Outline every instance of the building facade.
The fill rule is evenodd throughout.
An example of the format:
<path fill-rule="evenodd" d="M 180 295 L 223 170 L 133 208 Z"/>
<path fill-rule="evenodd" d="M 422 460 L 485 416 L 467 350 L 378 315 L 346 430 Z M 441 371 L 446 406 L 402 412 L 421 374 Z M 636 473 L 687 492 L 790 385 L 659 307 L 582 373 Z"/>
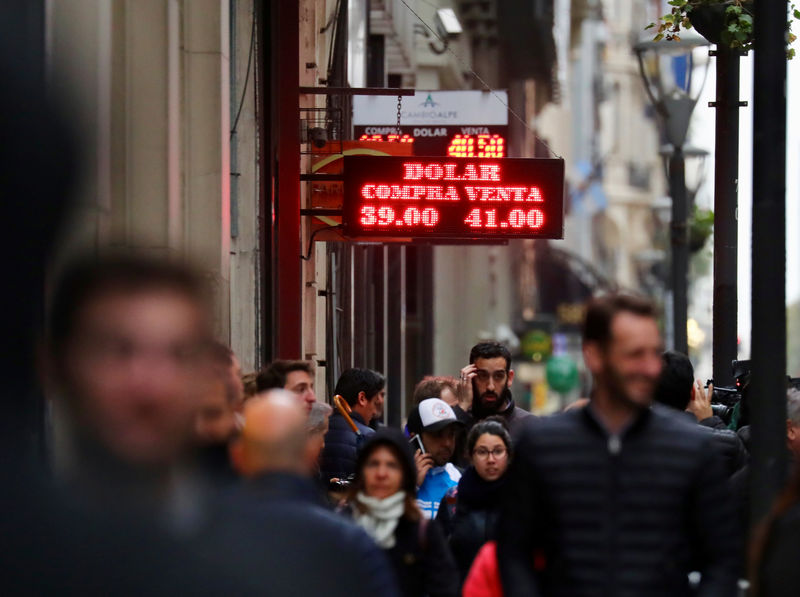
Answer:
<path fill-rule="evenodd" d="M 317 363 L 317 386 L 329 391 L 344 368 L 361 365 L 384 371 L 388 381 L 387 423 L 403 421 L 413 384 L 425 374 L 456 375 L 477 339 L 501 337 L 512 345 L 542 315 L 558 320 L 560 303 L 569 307 L 572 294 L 544 302 L 535 256 L 550 254 L 533 241 L 512 241 L 506 245 L 362 244 L 343 241 L 312 212 L 326 188 L 318 176 L 322 151 L 352 139 L 352 88 L 461 89 L 506 89 L 509 97 L 510 157 L 544 157 L 556 153 L 566 160 L 569 193 L 566 238 L 551 245 L 575 259 L 556 266 L 573 270 L 589 291 L 600 278 L 639 289 L 645 266 L 638 257 L 651 245 L 653 200 L 663 193 L 653 125 L 635 68 L 630 40 L 648 18 L 649 2 L 620 3 L 609 0 L 537 0 L 522 7 L 508 0 L 298 0 L 43 0 L 49 84 L 54 93 L 73 100 L 73 114 L 84 137 L 86 167 L 70 234 L 63 242 L 62 257 L 80 248 L 122 245 L 197 263 L 215 287 L 217 335 L 232 346 L 246 370 L 255 370 L 275 358 L 303 358 Z M 440 9 L 451 9 L 462 31 L 450 34 L 440 28 Z"/>

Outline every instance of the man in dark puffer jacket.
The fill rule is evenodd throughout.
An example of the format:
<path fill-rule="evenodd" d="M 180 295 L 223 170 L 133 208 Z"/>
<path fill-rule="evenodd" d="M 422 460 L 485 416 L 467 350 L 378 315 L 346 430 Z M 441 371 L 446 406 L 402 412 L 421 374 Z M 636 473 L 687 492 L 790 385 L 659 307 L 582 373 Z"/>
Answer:
<path fill-rule="evenodd" d="M 372 419 L 382 415 L 385 393 L 385 379 L 383 375 L 370 369 L 353 368 L 344 371 L 337 382 L 334 393 L 342 396 L 353 411 L 349 415 L 361 433 L 360 438 L 340 413 L 335 412 L 329 420 L 329 430 L 325 437 L 325 445 L 320 458 L 320 467 L 322 479 L 326 482 L 332 478 L 344 479 L 354 473 L 360 442 L 375 432 L 369 425 Z"/>
<path fill-rule="evenodd" d="M 729 597 L 736 594 L 739 541 L 721 463 L 710 434 L 663 409 L 650 409 L 652 396 L 661 371 L 661 343 L 653 305 L 646 300 L 612 294 L 589 303 L 584 326 L 583 355 L 596 384 L 588 406 L 535 421 L 524 431 L 511 467 L 508 490 L 498 533 L 498 559 L 505 596 L 591 597 L 685 597 L 691 594 L 687 575 L 693 568 L 701 571 L 702 579 L 696 595 L 700 597 Z M 533 559 L 544 560 L 544 570 L 534 570 Z"/>
<path fill-rule="evenodd" d="M 728 429 L 719 417 L 714 416 L 710 403 L 714 387 L 704 388 L 700 382 L 695 383 L 692 363 L 687 356 L 675 351 L 665 351 L 662 356 L 664 366 L 654 396 L 655 401 L 682 413 L 691 422 L 697 422 L 704 429 L 708 429 L 714 440 L 714 444 L 722 457 L 726 473 L 729 478 L 747 464 L 747 453 L 741 440 L 736 433 Z"/>

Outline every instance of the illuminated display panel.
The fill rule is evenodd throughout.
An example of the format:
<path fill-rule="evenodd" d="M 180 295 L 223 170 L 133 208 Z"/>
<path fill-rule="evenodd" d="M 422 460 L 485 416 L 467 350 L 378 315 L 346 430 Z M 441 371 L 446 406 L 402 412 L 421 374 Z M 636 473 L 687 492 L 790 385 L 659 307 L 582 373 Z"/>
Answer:
<path fill-rule="evenodd" d="M 508 127 L 499 125 L 485 126 L 454 126 L 401 126 L 398 130 L 397 126 L 355 126 L 354 130 L 356 138 L 362 141 L 413 143 L 413 154 L 419 156 L 438 156 L 488 158 L 499 158 L 508 156 L 507 147 Z"/>
<path fill-rule="evenodd" d="M 345 235 L 361 237 L 417 237 L 448 238 L 563 238 L 563 206 L 564 162 L 559 159 L 519 159 L 390 157 L 376 156 L 344 156 L 344 194 L 343 221 Z"/>

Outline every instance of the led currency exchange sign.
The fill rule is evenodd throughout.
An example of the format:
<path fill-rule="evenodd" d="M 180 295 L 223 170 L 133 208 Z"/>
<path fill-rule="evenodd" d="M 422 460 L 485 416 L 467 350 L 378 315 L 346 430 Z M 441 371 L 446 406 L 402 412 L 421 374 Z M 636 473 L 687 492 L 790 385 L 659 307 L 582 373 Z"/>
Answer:
<path fill-rule="evenodd" d="M 344 194 L 343 221 L 345 235 L 356 237 L 429 237 L 451 239 L 563 238 L 564 161 L 559 159 L 483 159 L 364 156 L 345 156 L 344 161 Z"/>

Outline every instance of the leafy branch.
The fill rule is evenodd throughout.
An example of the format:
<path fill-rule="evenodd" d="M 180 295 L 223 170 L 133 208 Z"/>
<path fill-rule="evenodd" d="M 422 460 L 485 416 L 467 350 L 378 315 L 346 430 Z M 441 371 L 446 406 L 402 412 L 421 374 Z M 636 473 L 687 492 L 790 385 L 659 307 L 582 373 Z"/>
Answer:
<path fill-rule="evenodd" d="M 653 41 L 680 41 L 680 33 L 693 27 L 692 20 L 697 11 L 712 7 L 721 13 L 722 19 L 718 42 L 734 49 L 744 52 L 752 50 L 754 41 L 753 28 L 753 0 L 671 0 L 667 3 L 672 7 L 669 13 L 661 16 L 657 22 L 649 24 L 645 29 L 657 28 Z M 791 32 L 792 20 L 800 20 L 800 12 L 792 2 L 790 9 L 791 18 L 787 20 L 787 41 L 790 46 L 797 37 Z M 790 60 L 795 54 L 794 48 L 787 48 L 787 56 Z"/>

